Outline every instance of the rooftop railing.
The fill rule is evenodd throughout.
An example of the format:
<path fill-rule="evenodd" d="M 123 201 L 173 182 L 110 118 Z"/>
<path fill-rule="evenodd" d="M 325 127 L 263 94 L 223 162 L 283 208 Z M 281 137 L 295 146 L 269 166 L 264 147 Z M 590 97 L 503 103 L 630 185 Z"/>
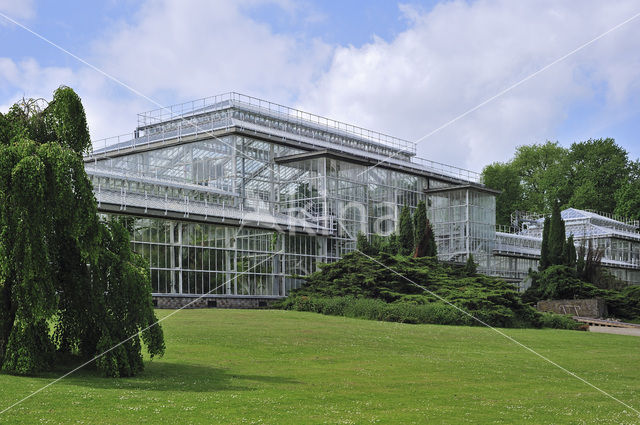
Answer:
<path fill-rule="evenodd" d="M 473 171 L 450 165 L 426 159 L 418 157 L 415 157 L 411 159 L 413 163 L 420 165 L 431 171 L 434 171 L 448 177 L 455 177 L 467 181 L 477 183 L 481 183 L 481 174 Z"/>
<path fill-rule="evenodd" d="M 475 172 L 436 161 L 415 157 L 415 144 L 411 142 L 274 103 L 260 99 L 235 93 L 228 93 L 158 109 L 138 115 L 138 128 L 134 133 L 93 141 L 91 157 L 103 156 L 144 146 L 162 144 L 166 141 L 179 140 L 183 137 L 211 133 L 216 130 L 223 130 L 233 126 L 247 127 L 254 130 L 258 124 L 243 121 L 232 113 L 232 107 L 253 112 L 263 112 L 277 120 L 295 124 L 293 129 L 283 129 L 276 122 L 272 123 L 268 120 L 258 127 L 295 139 L 300 137 L 313 141 L 315 137 L 327 144 L 327 134 L 338 134 L 331 138 L 333 142 L 342 145 L 344 150 L 357 148 L 375 154 L 383 155 L 386 159 L 379 162 L 409 162 L 435 174 L 476 183 L 481 183 L 481 175 Z M 293 134 L 302 131 L 300 127 L 312 125 L 316 130 Z M 410 160 L 406 155 L 413 156 Z"/>
<path fill-rule="evenodd" d="M 296 122 L 300 124 L 311 124 L 326 130 L 349 134 L 355 137 L 360 138 L 414 154 L 417 146 L 412 142 L 360 127 L 317 115 L 276 103 L 250 96 L 234 92 L 204 98 L 188 102 L 173 105 L 138 114 L 138 128 L 143 128 L 174 119 L 180 119 L 218 109 L 233 107 L 246 108 L 261 111 L 284 120 Z"/>
<path fill-rule="evenodd" d="M 633 227 L 638 228 L 640 227 L 640 221 L 628 218 L 629 217 L 623 217 L 615 214 L 598 211 L 590 209 L 585 209 L 585 211 L 596 214 L 609 219 L 614 220 Z"/>

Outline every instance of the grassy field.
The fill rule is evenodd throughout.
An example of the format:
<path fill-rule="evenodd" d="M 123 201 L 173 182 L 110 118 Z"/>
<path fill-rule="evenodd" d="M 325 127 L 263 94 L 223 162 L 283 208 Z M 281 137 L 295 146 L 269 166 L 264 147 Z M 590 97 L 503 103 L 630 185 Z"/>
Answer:
<path fill-rule="evenodd" d="M 622 406 L 488 329 L 375 322 L 288 311 L 213 310 L 182 311 L 163 322 L 167 345 L 166 357 L 149 363 L 144 373 L 134 378 L 114 380 L 96 377 L 92 371 L 75 373 L 0 416 L 0 423 L 23 424 L 47 423 L 109 424 L 202 423 L 245 424 L 340 424 L 392 423 L 407 424 L 623 424 L 640 423 L 640 418 Z M 510 329 L 503 331 L 636 408 L 640 408 L 640 338 L 571 331 Z M 0 410 L 56 378 L 55 374 L 34 378 L 0 375 Z"/>

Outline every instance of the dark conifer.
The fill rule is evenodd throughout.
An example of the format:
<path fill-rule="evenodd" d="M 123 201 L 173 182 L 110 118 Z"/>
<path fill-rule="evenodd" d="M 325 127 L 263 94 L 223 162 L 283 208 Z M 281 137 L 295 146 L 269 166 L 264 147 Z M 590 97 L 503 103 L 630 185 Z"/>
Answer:
<path fill-rule="evenodd" d="M 399 230 L 398 239 L 399 249 L 399 253 L 403 255 L 412 255 L 414 248 L 414 230 L 412 216 L 410 210 L 408 206 L 404 206 L 402 209 L 399 220 Z"/>

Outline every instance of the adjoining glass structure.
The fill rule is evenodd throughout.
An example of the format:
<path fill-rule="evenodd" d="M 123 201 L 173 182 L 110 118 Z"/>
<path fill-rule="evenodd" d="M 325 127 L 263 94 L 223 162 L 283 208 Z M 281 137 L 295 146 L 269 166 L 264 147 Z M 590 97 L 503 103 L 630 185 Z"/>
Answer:
<path fill-rule="evenodd" d="M 100 213 L 130 216 L 133 249 L 149 260 L 154 294 L 195 295 L 247 297 L 283 297 L 301 283 L 299 277 L 316 270 L 319 263 L 334 261 L 354 249 L 357 233 L 388 235 L 396 230 L 400 209 L 405 205 L 412 209 L 422 200 L 427 201 L 429 218 L 434 226 L 441 260 L 463 262 L 472 253 L 481 271 L 518 281 L 536 261 L 536 235 L 519 235 L 531 252 L 506 256 L 503 247 L 513 245 L 514 236 L 495 232 L 495 192 L 483 186 L 475 173 L 416 157 L 413 143 L 248 96 L 230 93 L 140 114 L 134 134 L 95 142 L 92 153 L 85 158 L 85 169 L 92 180 Z M 609 248 L 615 253 L 628 247 L 616 243 Z"/>
<path fill-rule="evenodd" d="M 576 249 L 579 253 L 581 248 L 586 250 L 590 246 L 595 250 L 599 250 L 602 254 L 601 264 L 610 273 L 620 280 L 632 284 L 640 284 L 640 234 L 638 230 L 640 223 L 589 211 L 568 208 L 562 211 L 561 215 L 565 223 L 567 237 L 573 235 Z M 527 214 L 519 213 L 515 222 L 516 231 L 511 233 L 503 232 L 497 232 L 497 243 L 494 252 L 496 258 L 502 258 L 502 262 L 496 262 L 497 270 L 502 270 L 504 275 L 508 275 L 513 272 L 522 274 L 522 279 L 526 276 L 528 268 L 537 270 L 541 246 L 544 218 L 537 214 Z M 526 288 L 526 282 L 521 287 Z"/>
<path fill-rule="evenodd" d="M 439 187 L 428 189 L 428 216 L 433 225 L 438 247 L 438 256 L 440 260 L 452 262 L 465 262 L 469 254 L 473 254 L 474 261 L 478 264 L 479 271 L 491 274 L 493 249 L 496 242 L 495 221 L 495 197 L 496 191 L 483 187 L 472 185 L 458 185 L 453 187 Z"/>

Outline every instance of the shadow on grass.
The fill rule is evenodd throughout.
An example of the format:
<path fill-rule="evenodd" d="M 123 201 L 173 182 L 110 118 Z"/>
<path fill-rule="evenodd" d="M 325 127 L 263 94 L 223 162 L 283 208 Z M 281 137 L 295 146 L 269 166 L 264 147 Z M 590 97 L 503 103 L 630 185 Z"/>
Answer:
<path fill-rule="evenodd" d="M 253 391 L 261 384 L 276 385 L 286 385 L 299 384 L 299 382 L 285 377 L 264 375 L 246 375 L 235 373 L 229 370 L 207 366 L 190 364 L 165 362 L 156 360 L 152 362 L 145 362 L 145 370 L 137 376 L 124 378 L 107 378 L 100 376 L 94 368 L 89 367 L 78 371 L 63 379 L 60 384 L 93 388 L 138 391 L 174 391 L 197 392 L 233 391 Z M 61 368 L 55 372 L 50 372 L 31 377 L 47 380 L 54 380 L 70 370 Z"/>

